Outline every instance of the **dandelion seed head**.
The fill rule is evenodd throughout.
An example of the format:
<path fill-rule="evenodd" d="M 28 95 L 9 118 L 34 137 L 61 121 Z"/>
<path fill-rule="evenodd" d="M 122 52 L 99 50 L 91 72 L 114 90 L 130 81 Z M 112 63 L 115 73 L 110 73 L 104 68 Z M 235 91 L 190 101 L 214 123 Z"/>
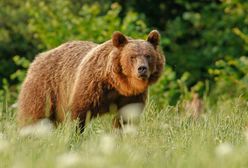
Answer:
<path fill-rule="evenodd" d="M 59 168 L 66 168 L 75 166 L 80 164 L 80 160 L 81 160 L 79 155 L 78 154 L 73 152 L 68 152 L 70 153 L 65 153 L 57 157 L 56 162 L 56 166 Z"/>
<path fill-rule="evenodd" d="M 3 133 L 0 133 L 0 153 L 6 151 L 10 145 L 9 142 L 6 137 Z"/>
<path fill-rule="evenodd" d="M 112 153 L 113 149 L 114 151 L 115 143 L 115 138 L 113 136 L 109 135 L 103 135 L 100 140 L 100 147 L 101 151 L 105 154 L 109 154 Z"/>
<path fill-rule="evenodd" d="M 248 143 L 248 127 L 247 127 L 244 132 L 244 136 L 247 143 Z"/>
<path fill-rule="evenodd" d="M 123 127 L 123 134 L 133 135 L 137 134 L 137 127 L 133 126 L 135 125 L 128 125 L 130 124 L 126 125 Z"/>
<path fill-rule="evenodd" d="M 20 161 L 22 160 L 18 160 L 14 161 L 14 162 L 12 166 L 12 168 L 25 168 L 28 166 L 26 165 L 25 164 L 23 161 L 24 160 Z"/>
<path fill-rule="evenodd" d="M 123 120 L 126 121 L 134 121 L 138 120 L 138 119 L 144 108 L 144 104 L 142 103 L 132 103 L 127 105 L 126 105 L 120 109 L 119 108 L 119 113 Z"/>
<path fill-rule="evenodd" d="M 171 129 L 171 126 L 170 125 L 166 123 L 162 123 L 160 126 L 161 129 Z"/>
<path fill-rule="evenodd" d="M 44 137 L 49 136 L 52 132 L 54 128 L 54 126 L 52 122 L 48 119 L 43 119 L 34 124 L 23 127 L 20 131 L 20 135 L 23 136 L 27 136 Z"/>
<path fill-rule="evenodd" d="M 9 142 L 6 140 L 0 140 L 0 152 L 4 152 L 9 146 Z"/>
<path fill-rule="evenodd" d="M 0 140 L 5 139 L 6 139 L 6 137 L 4 133 L 0 132 Z"/>
<path fill-rule="evenodd" d="M 217 146 L 215 150 L 217 156 L 220 157 L 226 156 L 232 153 L 233 149 L 233 146 L 230 144 L 226 142 L 224 143 L 222 143 Z"/>

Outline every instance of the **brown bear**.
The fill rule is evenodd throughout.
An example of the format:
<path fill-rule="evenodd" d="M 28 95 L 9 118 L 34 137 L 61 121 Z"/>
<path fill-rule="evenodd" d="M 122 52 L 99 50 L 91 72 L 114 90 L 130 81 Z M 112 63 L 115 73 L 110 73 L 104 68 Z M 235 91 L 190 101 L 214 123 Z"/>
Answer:
<path fill-rule="evenodd" d="M 56 123 L 64 121 L 68 114 L 73 119 L 79 119 L 80 124 L 80 128 L 84 128 L 86 118 L 91 118 L 109 111 L 110 104 L 116 104 L 118 109 L 131 103 L 139 103 L 144 104 L 146 100 L 148 86 L 157 81 L 163 69 L 165 61 L 164 55 L 159 49 L 160 35 L 158 31 L 154 30 L 149 33 L 147 40 L 134 39 L 125 36 L 119 32 L 113 32 L 112 39 L 101 44 L 96 44 L 92 42 L 82 41 L 76 41 L 68 42 L 56 48 L 38 55 L 30 66 L 25 80 L 21 89 L 18 101 L 18 109 L 17 120 L 21 126 L 29 125 L 47 117 Z M 114 119 L 116 127 L 120 125 L 120 117 Z"/>

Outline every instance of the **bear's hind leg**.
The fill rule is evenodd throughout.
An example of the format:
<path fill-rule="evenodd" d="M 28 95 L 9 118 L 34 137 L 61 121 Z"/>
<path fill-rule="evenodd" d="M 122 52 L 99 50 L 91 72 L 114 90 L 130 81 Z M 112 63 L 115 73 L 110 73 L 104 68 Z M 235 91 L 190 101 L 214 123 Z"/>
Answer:
<path fill-rule="evenodd" d="M 18 108 L 17 119 L 18 123 L 21 127 L 32 124 L 42 119 L 46 118 L 50 118 L 52 115 L 53 105 L 54 107 L 53 99 L 51 92 L 42 85 L 42 83 L 38 83 L 29 80 L 24 83 L 18 99 Z"/>

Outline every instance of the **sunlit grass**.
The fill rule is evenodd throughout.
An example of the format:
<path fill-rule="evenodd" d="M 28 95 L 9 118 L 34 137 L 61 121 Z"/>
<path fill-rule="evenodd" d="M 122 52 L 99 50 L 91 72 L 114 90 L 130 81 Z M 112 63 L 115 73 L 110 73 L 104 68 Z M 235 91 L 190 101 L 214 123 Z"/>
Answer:
<path fill-rule="evenodd" d="M 123 134 L 111 128 L 112 122 L 113 114 L 97 118 L 90 122 L 82 135 L 76 131 L 76 122 L 67 122 L 60 126 L 47 136 L 38 137 L 34 136 L 21 136 L 19 132 L 14 119 L 14 115 L 3 113 L 1 114 L 0 133 L 0 167 L 21 167 L 25 168 L 32 167 L 89 167 L 131 167 L 136 168 L 143 167 L 147 168 L 156 167 L 223 167 L 248 167 L 248 141 L 247 137 L 248 111 L 248 103 L 238 98 L 236 99 L 218 101 L 216 106 L 212 106 L 205 102 L 206 108 L 202 116 L 196 120 L 190 118 L 185 115 L 184 111 L 180 111 L 178 107 L 167 107 L 164 109 L 158 109 L 155 103 L 151 103 L 147 106 L 146 111 L 142 116 L 138 128 Z"/>

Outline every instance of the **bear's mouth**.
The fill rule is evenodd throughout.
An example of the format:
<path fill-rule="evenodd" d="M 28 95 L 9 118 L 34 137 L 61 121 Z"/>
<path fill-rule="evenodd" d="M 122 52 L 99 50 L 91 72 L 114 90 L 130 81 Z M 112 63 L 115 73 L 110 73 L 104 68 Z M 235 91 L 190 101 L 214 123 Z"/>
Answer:
<path fill-rule="evenodd" d="M 141 74 L 143 75 L 139 75 L 138 78 L 142 80 L 148 80 L 148 78 L 149 78 L 147 74 Z"/>

